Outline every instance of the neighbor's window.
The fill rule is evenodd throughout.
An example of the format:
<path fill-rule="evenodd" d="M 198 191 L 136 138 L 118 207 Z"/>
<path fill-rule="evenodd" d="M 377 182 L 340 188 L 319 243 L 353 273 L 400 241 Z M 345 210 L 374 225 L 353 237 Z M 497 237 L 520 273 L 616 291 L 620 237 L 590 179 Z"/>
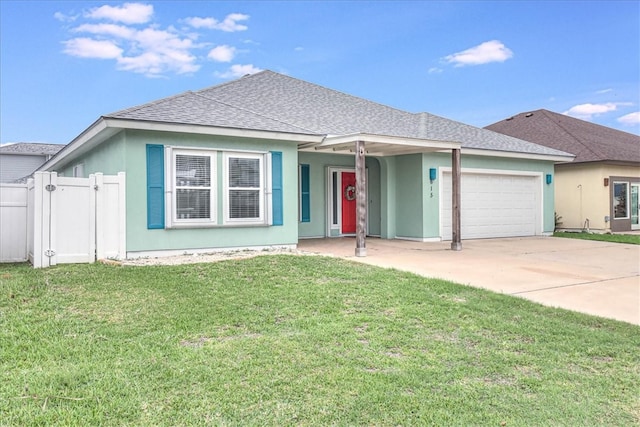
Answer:
<path fill-rule="evenodd" d="M 79 163 L 73 167 L 72 174 L 73 177 L 77 177 L 84 178 L 84 165 L 83 163 Z"/>
<path fill-rule="evenodd" d="M 264 191 L 265 186 L 264 155 L 251 153 L 225 153 L 225 222 L 231 223 L 236 222 L 248 223 L 246 222 L 264 223 L 264 206 L 265 202 Z"/>
<path fill-rule="evenodd" d="M 195 223 L 215 221 L 215 152 L 180 150 L 173 150 L 173 198 L 172 219 L 177 223 Z"/>
<path fill-rule="evenodd" d="M 614 182 L 613 186 L 614 196 L 613 203 L 614 219 L 623 219 L 629 217 L 628 212 L 628 183 L 624 182 Z"/>

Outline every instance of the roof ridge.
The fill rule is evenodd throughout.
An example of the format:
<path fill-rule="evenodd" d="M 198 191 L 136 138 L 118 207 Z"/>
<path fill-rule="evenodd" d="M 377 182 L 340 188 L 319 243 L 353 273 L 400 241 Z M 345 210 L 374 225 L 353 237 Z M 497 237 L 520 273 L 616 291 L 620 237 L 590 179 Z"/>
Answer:
<path fill-rule="evenodd" d="M 149 102 L 141 104 L 135 106 L 120 110 L 107 114 L 106 114 L 101 117 L 112 117 L 118 115 L 134 112 L 150 106 L 157 105 L 164 103 L 170 100 L 179 98 L 184 96 L 190 93 L 194 92 L 188 89 L 187 91 L 174 95 L 159 99 Z"/>
<path fill-rule="evenodd" d="M 361 103 L 370 104 L 374 104 L 396 111 L 409 115 L 415 115 L 421 113 L 414 113 L 395 107 L 385 104 L 348 93 L 342 91 L 304 80 L 284 74 L 275 72 L 271 70 L 263 70 L 261 73 L 268 72 L 276 75 L 300 82 L 304 84 L 312 86 L 335 93 L 345 96 L 349 98 L 357 100 Z M 259 72 L 248 77 L 260 74 Z"/>
<path fill-rule="evenodd" d="M 257 116 L 271 120 L 276 122 L 285 124 L 302 130 L 306 132 L 310 132 L 314 134 L 318 134 L 315 131 L 281 120 L 262 114 L 250 110 L 242 107 L 225 102 L 219 100 L 213 97 L 206 96 L 198 92 L 202 91 L 193 92 L 194 95 L 217 103 L 223 105 L 239 110 L 247 112 Z M 232 83 L 232 82 L 226 82 L 225 84 Z M 222 85 L 217 85 L 214 87 L 218 87 Z M 234 80 L 234 82 L 239 80 Z"/>
<path fill-rule="evenodd" d="M 606 157 L 604 153 L 589 146 L 584 143 L 564 126 L 558 121 L 554 120 L 554 116 L 552 114 L 561 116 L 559 113 L 553 113 L 549 111 L 544 109 L 538 110 L 549 120 L 561 129 L 581 146 L 593 154 L 598 158 L 602 158 Z M 565 115 L 561 115 L 565 117 L 573 118 L 573 117 Z"/>

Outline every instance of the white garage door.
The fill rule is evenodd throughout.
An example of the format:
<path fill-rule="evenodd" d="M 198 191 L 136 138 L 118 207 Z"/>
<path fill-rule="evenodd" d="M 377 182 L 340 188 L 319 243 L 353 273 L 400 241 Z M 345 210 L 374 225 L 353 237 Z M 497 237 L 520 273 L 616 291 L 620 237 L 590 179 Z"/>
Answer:
<path fill-rule="evenodd" d="M 542 212 L 541 199 L 540 176 L 534 176 L 470 173 L 463 171 L 461 179 L 461 239 L 529 236 L 541 234 L 541 216 Z M 451 205 L 452 193 L 451 172 L 445 172 L 442 180 L 441 219 L 443 240 L 452 240 L 452 218 Z"/>

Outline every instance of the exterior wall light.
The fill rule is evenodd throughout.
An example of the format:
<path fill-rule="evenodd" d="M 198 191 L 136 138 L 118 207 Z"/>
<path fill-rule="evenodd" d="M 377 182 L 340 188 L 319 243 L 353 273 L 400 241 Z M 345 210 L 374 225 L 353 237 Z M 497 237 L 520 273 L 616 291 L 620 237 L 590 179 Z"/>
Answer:
<path fill-rule="evenodd" d="M 546 174 L 546 182 L 548 185 L 552 183 L 553 182 L 552 175 L 550 174 Z"/>
<path fill-rule="evenodd" d="M 429 178 L 432 183 L 436 180 L 437 176 L 437 172 L 436 168 L 430 168 L 429 171 Z"/>

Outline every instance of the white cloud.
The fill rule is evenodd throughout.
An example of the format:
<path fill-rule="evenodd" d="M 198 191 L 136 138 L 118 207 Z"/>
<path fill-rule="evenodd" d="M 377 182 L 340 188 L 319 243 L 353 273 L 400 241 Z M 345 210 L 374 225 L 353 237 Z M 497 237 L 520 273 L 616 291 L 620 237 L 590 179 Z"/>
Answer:
<path fill-rule="evenodd" d="M 623 124 L 628 125 L 635 125 L 640 124 L 640 111 L 636 112 L 635 112 L 627 114 L 617 119 L 617 121 Z"/>
<path fill-rule="evenodd" d="M 60 12 L 55 12 L 53 16 L 57 21 L 68 23 L 66 22 L 71 22 L 75 21 L 78 17 L 76 14 L 76 16 L 70 15 L 66 15 Z"/>
<path fill-rule="evenodd" d="M 63 42 L 65 46 L 64 52 L 70 55 L 85 58 L 110 59 L 119 58 L 124 51 L 113 42 L 105 40 L 97 40 L 86 38 L 76 38 Z"/>
<path fill-rule="evenodd" d="M 248 74 L 254 74 L 263 70 L 250 64 L 243 65 L 237 64 L 231 66 L 229 70 L 223 73 L 216 73 L 216 76 L 223 78 L 238 78 Z"/>
<path fill-rule="evenodd" d="M 179 74 L 191 73 L 199 70 L 201 66 L 194 63 L 195 57 L 187 53 L 175 51 L 164 53 L 149 51 L 137 56 L 123 57 L 118 59 L 118 69 L 128 71 L 144 74 L 150 77 L 158 77 L 168 71 L 173 71 Z"/>
<path fill-rule="evenodd" d="M 205 18 L 197 17 L 191 17 L 184 20 L 187 24 L 197 29 L 199 28 L 214 29 L 229 32 L 244 31 L 248 29 L 247 25 L 238 24 L 238 21 L 244 21 L 249 19 L 249 15 L 238 13 L 233 13 L 226 16 L 224 20 L 220 22 L 214 18 L 209 17 Z"/>
<path fill-rule="evenodd" d="M 194 47 L 193 41 L 168 30 L 161 30 L 149 27 L 141 30 L 123 25 L 104 24 L 84 24 L 72 29 L 76 33 L 88 33 L 103 37 L 115 38 L 110 40 L 83 38 L 77 38 L 64 43 L 68 46 L 65 52 L 72 55 L 93 58 L 99 57 L 116 59 L 118 69 L 144 74 L 150 76 L 156 76 L 170 71 L 179 74 L 195 72 L 201 67 L 196 64 L 197 58 L 191 52 Z M 92 53 L 97 50 L 99 53 L 102 46 L 105 55 L 101 56 Z M 76 46 L 77 40 L 81 40 L 80 46 Z M 117 47 L 117 55 L 112 46 Z"/>
<path fill-rule="evenodd" d="M 212 49 L 208 54 L 208 58 L 218 62 L 230 62 L 234 59 L 236 49 L 227 45 L 221 45 Z"/>
<path fill-rule="evenodd" d="M 120 6 L 111 6 L 107 5 L 92 9 L 79 17 L 85 22 L 78 22 L 76 26 L 68 30 L 72 35 L 69 40 L 63 41 L 65 54 L 83 58 L 114 59 L 118 70 L 140 73 L 150 77 L 157 77 L 168 73 L 183 74 L 198 72 L 205 56 L 217 62 L 232 62 L 237 52 L 235 47 L 227 45 L 220 45 L 211 49 L 215 44 L 207 40 L 201 40 L 199 31 L 192 28 L 184 28 L 178 29 L 172 25 L 162 27 L 153 22 L 149 22 L 153 17 L 153 6 L 141 3 L 126 3 Z M 228 15 L 221 23 L 211 18 L 188 18 L 193 28 L 213 28 L 225 31 L 239 31 L 247 29 L 246 25 L 241 25 L 237 22 L 249 19 L 248 15 L 234 13 Z M 242 75 L 260 70 L 252 65 L 235 65 L 224 74 L 228 76 Z M 53 17 L 60 20 L 66 19 L 66 15 L 60 12 Z M 94 18 L 111 22 L 91 22 Z M 148 23 L 144 26 L 136 25 Z"/>
<path fill-rule="evenodd" d="M 607 89 L 599 90 L 594 93 L 598 94 L 603 94 L 608 93 L 613 91 L 614 90 L 609 88 Z"/>
<path fill-rule="evenodd" d="M 625 106 L 632 105 L 629 103 L 610 103 L 595 104 L 589 103 L 576 105 L 567 110 L 562 114 L 574 117 L 584 120 L 591 120 L 595 116 L 617 110 L 618 106 Z"/>
<path fill-rule="evenodd" d="M 436 67 L 430 67 L 428 71 L 429 74 L 436 74 L 441 73 L 444 71 L 440 68 Z"/>
<path fill-rule="evenodd" d="M 72 30 L 74 32 L 83 32 L 108 36 L 112 36 L 121 38 L 126 39 L 133 39 L 136 30 L 132 28 L 125 26 L 114 24 L 84 24 L 77 27 Z"/>
<path fill-rule="evenodd" d="M 494 62 L 503 62 L 512 57 L 514 53 L 501 42 L 497 40 L 492 40 L 466 50 L 446 56 L 444 59 L 447 63 L 451 63 L 457 67 L 471 65 L 479 65 Z"/>
<path fill-rule="evenodd" d="M 304 51 L 304 48 L 300 46 L 296 47 L 295 46 L 294 51 L 300 52 L 298 51 Z"/>
<path fill-rule="evenodd" d="M 122 7 L 105 5 L 91 10 L 85 14 L 86 17 L 96 19 L 105 19 L 117 22 L 121 22 L 127 24 L 142 24 L 150 21 L 153 14 L 153 6 L 140 3 L 126 3 L 121 6 Z"/>

